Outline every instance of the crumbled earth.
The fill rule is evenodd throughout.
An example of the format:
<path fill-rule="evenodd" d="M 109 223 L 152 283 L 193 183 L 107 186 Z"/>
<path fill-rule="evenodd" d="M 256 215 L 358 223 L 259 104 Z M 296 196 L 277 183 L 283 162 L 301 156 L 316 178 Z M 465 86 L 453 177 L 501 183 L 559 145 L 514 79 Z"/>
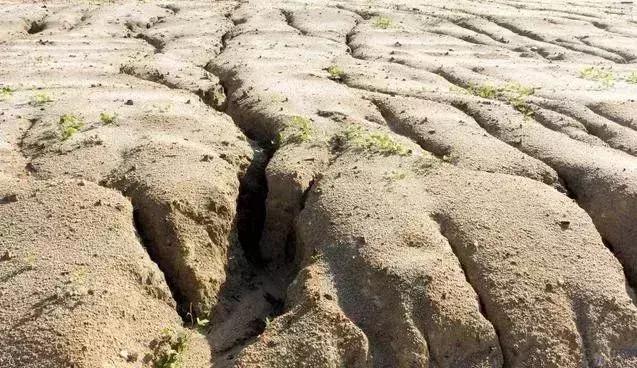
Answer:
<path fill-rule="evenodd" d="M 247 367 L 637 368 L 637 33 L 637 8 L 629 1 L 334 0 L 183 0 L 0 1 L 0 368 Z"/>

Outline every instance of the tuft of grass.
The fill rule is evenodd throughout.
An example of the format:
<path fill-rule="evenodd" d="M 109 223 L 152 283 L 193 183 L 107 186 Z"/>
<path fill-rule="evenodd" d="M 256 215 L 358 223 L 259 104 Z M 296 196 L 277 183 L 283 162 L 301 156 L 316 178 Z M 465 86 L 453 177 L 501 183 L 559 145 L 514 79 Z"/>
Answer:
<path fill-rule="evenodd" d="M 111 125 L 116 123 L 117 119 L 117 114 L 113 113 L 114 114 L 110 114 L 105 112 L 101 112 L 99 116 L 101 122 L 106 125 Z"/>
<path fill-rule="evenodd" d="M 343 70 L 339 66 L 335 65 L 331 65 L 331 66 L 327 68 L 327 71 L 330 75 L 330 79 L 338 80 L 342 80 L 345 74 Z"/>
<path fill-rule="evenodd" d="M 374 27 L 382 29 L 387 29 L 391 26 L 392 22 L 390 18 L 382 16 L 379 16 L 374 19 L 374 24 L 373 22 Z"/>
<path fill-rule="evenodd" d="M 154 342 L 154 350 L 151 356 L 154 368 L 183 368 L 183 355 L 188 347 L 190 336 L 189 334 L 183 332 L 179 333 L 174 330 L 169 328 L 162 329 L 161 337 Z"/>
<path fill-rule="evenodd" d="M 615 85 L 615 76 L 611 68 L 607 68 L 592 66 L 581 69 L 580 72 L 580 78 L 593 81 L 599 82 L 604 88 L 609 88 Z"/>
<path fill-rule="evenodd" d="M 406 156 L 412 152 L 388 135 L 387 133 L 379 132 L 370 132 L 366 131 L 361 127 L 356 125 L 352 125 L 345 130 L 339 140 L 343 140 L 352 147 L 358 150 L 362 150 L 383 155 L 395 155 Z"/>
<path fill-rule="evenodd" d="M 15 91 L 15 90 L 8 86 L 3 86 L 5 87 L 0 88 L 0 100 L 3 100 L 12 96 Z"/>
<path fill-rule="evenodd" d="M 626 81 L 631 84 L 637 84 L 637 72 L 632 72 L 627 78 L 626 76 Z"/>
<path fill-rule="evenodd" d="M 31 97 L 30 104 L 34 106 L 39 106 L 53 101 L 49 95 L 43 92 L 40 92 L 35 94 L 35 95 Z"/>
<path fill-rule="evenodd" d="M 61 130 L 62 136 L 62 140 L 67 140 L 80 130 L 84 125 L 84 123 L 81 118 L 75 115 L 71 114 L 64 114 L 59 118 L 59 123 Z"/>
<path fill-rule="evenodd" d="M 280 146 L 291 143 L 301 143 L 306 142 L 310 140 L 312 136 L 312 128 L 310 119 L 300 116 L 293 116 L 290 121 L 287 125 L 279 134 L 277 138 L 277 145 Z"/>

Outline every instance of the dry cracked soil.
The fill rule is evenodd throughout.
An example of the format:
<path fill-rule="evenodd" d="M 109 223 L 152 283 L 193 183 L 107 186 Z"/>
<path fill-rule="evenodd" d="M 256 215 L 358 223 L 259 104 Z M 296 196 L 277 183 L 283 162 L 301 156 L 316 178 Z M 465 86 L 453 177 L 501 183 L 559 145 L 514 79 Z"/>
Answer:
<path fill-rule="evenodd" d="M 112 0 L 24 1 L 0 0 L 0 368 L 250 368 L 316 367 L 321 368 L 626 368 L 637 367 L 637 43 L 637 10 L 632 1 L 472 0 Z"/>

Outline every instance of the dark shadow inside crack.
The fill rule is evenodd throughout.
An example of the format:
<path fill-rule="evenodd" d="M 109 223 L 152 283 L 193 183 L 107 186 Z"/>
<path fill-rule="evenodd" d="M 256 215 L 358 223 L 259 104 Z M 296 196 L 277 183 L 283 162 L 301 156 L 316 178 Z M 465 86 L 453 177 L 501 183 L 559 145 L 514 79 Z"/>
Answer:
<path fill-rule="evenodd" d="M 238 239 L 246 259 L 252 264 L 258 267 L 263 265 L 259 250 L 259 246 L 265 222 L 266 210 L 266 200 L 268 192 L 265 169 L 269 160 L 266 150 L 259 147 L 255 147 L 254 152 L 254 157 L 240 183 L 239 196 L 237 202 L 237 213 L 236 226 Z"/>
<path fill-rule="evenodd" d="M 141 213 L 139 209 L 134 207 L 133 212 L 133 224 L 138 240 L 147 252 L 152 261 L 159 266 L 161 266 L 153 250 L 154 248 L 151 243 L 152 242 L 149 236 L 146 232 L 142 219 Z M 187 304 L 185 296 L 180 291 L 174 280 L 166 275 L 165 270 L 160 267 L 160 270 L 164 273 L 165 279 L 171 293 L 172 297 L 175 301 L 177 306 L 176 310 L 184 322 L 185 323 L 189 323 L 193 319 L 192 315 L 185 306 Z"/>
<path fill-rule="evenodd" d="M 27 31 L 28 34 L 36 34 L 41 32 L 46 29 L 46 22 L 42 21 L 32 21 L 30 25 L 28 30 Z"/>

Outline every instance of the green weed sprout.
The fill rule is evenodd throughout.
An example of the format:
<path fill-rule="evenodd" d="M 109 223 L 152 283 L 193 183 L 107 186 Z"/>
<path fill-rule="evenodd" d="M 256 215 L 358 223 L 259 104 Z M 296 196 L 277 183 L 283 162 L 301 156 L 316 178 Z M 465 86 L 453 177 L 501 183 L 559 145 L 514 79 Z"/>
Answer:
<path fill-rule="evenodd" d="M 200 319 L 198 316 L 196 319 L 196 326 L 199 328 L 204 328 L 208 326 L 210 322 L 208 319 Z"/>
<path fill-rule="evenodd" d="M 117 118 L 117 114 L 110 114 L 105 112 L 101 112 L 99 117 L 101 122 L 106 125 L 110 125 L 116 123 Z"/>
<path fill-rule="evenodd" d="M 60 117 L 59 122 L 62 134 L 62 140 L 67 140 L 80 130 L 84 125 L 84 124 L 81 118 L 75 115 L 69 114 L 65 114 Z"/>
<path fill-rule="evenodd" d="M 12 96 L 15 91 L 15 90 L 8 86 L 3 86 L 5 87 L 0 88 L 0 100 L 3 100 Z"/>
<path fill-rule="evenodd" d="M 30 104 L 34 106 L 39 106 L 53 101 L 49 95 L 43 92 L 40 92 L 31 97 Z"/>
<path fill-rule="evenodd" d="M 344 130 L 343 138 L 353 147 L 358 150 L 362 150 L 383 155 L 395 155 L 406 156 L 410 154 L 410 151 L 404 146 L 396 141 L 386 133 L 378 132 L 368 132 L 359 127 L 361 126 L 353 125 Z"/>
<path fill-rule="evenodd" d="M 513 82 L 506 85 L 498 90 L 498 94 L 505 98 L 509 104 L 522 114 L 527 118 L 532 117 L 534 113 L 527 101 L 528 97 L 534 95 L 535 89 L 530 87 L 524 86 L 518 83 Z"/>
<path fill-rule="evenodd" d="M 495 99 L 497 96 L 498 90 L 495 86 L 488 84 L 482 85 L 468 84 L 467 90 L 470 94 L 481 97 L 487 99 Z"/>
<path fill-rule="evenodd" d="M 627 82 L 631 84 L 637 84 L 637 72 L 632 72 L 626 79 Z"/>
<path fill-rule="evenodd" d="M 516 82 L 510 82 L 503 86 L 497 87 L 488 84 L 482 85 L 469 84 L 466 90 L 470 94 L 487 99 L 501 99 L 506 101 L 518 111 L 522 113 L 527 118 L 532 117 L 534 113 L 528 102 L 528 97 L 534 95 L 535 89 L 531 87 L 524 86 Z"/>
<path fill-rule="evenodd" d="M 162 334 L 157 344 L 157 346 L 153 361 L 154 368 L 183 368 L 183 353 L 187 350 L 189 341 L 190 335 L 185 333 L 178 333 L 168 327 L 162 331 Z"/>
<path fill-rule="evenodd" d="M 345 73 L 344 72 L 341 68 L 336 65 L 331 65 L 327 70 L 330 75 L 330 78 L 336 80 L 341 80 L 343 77 Z"/>
<path fill-rule="evenodd" d="M 374 23 L 373 22 L 374 27 L 382 29 L 387 29 L 391 26 L 392 22 L 390 18 L 382 16 L 379 16 L 375 18 Z"/>
<path fill-rule="evenodd" d="M 590 66 L 580 70 L 580 78 L 593 81 L 599 82 L 603 87 L 608 88 L 614 86 L 615 82 L 615 76 L 613 72 L 610 68 L 606 69 L 601 67 Z"/>
<path fill-rule="evenodd" d="M 310 140 L 312 136 L 312 129 L 311 122 L 308 118 L 299 116 L 293 116 L 288 124 L 279 134 L 277 138 L 277 142 L 279 146 L 284 145 L 290 143 L 301 143 L 306 142 Z"/>

